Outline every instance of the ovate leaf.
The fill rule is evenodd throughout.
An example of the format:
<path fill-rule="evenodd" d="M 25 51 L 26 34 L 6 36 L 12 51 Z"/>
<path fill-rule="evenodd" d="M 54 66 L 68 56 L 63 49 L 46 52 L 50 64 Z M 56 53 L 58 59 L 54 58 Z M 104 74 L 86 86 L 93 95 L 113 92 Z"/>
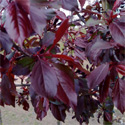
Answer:
<path fill-rule="evenodd" d="M 88 83 L 87 81 L 88 84 L 88 86 L 91 90 L 92 89 L 94 88 L 98 85 L 104 80 L 108 73 L 109 69 L 109 64 L 107 63 L 105 64 L 103 64 L 99 66 L 90 73 L 90 75 L 88 75 L 87 79 Z"/>
<path fill-rule="evenodd" d="M 84 5 L 86 0 L 79 0 L 81 7 L 81 9 Z"/>
<path fill-rule="evenodd" d="M 56 76 L 55 71 L 53 68 L 53 67 L 50 66 L 49 63 L 41 59 L 38 59 L 38 60 L 34 66 L 32 71 L 31 80 L 31 85 L 33 89 L 34 89 L 36 93 L 42 96 L 49 97 L 54 97 L 57 93 L 57 89 L 58 81 Z"/>

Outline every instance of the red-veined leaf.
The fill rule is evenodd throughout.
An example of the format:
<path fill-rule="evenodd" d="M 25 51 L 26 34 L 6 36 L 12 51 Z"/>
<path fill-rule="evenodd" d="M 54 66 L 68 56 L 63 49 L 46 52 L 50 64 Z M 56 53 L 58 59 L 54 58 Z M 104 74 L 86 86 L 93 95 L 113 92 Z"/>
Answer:
<path fill-rule="evenodd" d="M 108 73 L 109 69 L 109 64 L 107 63 L 105 64 L 103 64 L 99 66 L 90 73 L 91 74 L 87 76 L 87 83 L 89 88 L 92 89 L 96 87 L 98 85 L 104 80 Z"/>
<path fill-rule="evenodd" d="M 38 60 L 35 64 L 32 71 L 31 80 L 31 85 L 33 89 L 34 89 L 36 93 L 42 96 L 49 97 L 54 97 L 57 93 L 57 89 L 58 81 L 56 76 L 55 71 L 53 68 L 53 67 L 50 66 L 49 63 L 41 59 L 38 59 Z"/>
<path fill-rule="evenodd" d="M 120 113 L 124 113 L 125 111 L 125 81 L 121 79 L 119 79 L 115 84 L 115 86 L 113 90 L 113 99 L 114 105 L 122 112 Z"/>
<path fill-rule="evenodd" d="M 30 1 L 28 0 L 13 0 L 22 6 L 22 8 L 24 8 L 27 13 L 29 13 Z"/>
<path fill-rule="evenodd" d="M 56 11 L 56 15 L 58 19 L 59 18 L 61 20 L 65 20 L 67 18 L 64 12 L 60 11 Z"/>
<path fill-rule="evenodd" d="M 22 46 L 23 42 L 25 39 L 25 38 L 29 36 L 31 32 L 31 25 L 27 14 L 23 9 L 21 6 L 14 2 L 11 2 L 8 6 L 6 12 L 6 16 L 5 27 L 11 39 L 12 39 L 16 42 L 21 46 Z"/>

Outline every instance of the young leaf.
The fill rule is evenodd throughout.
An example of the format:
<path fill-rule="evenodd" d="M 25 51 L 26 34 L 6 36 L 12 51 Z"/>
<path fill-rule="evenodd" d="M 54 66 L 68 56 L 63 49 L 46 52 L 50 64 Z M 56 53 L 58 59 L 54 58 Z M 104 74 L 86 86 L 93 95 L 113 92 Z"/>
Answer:
<path fill-rule="evenodd" d="M 56 76 L 55 71 L 53 68 L 53 67 L 50 66 L 49 63 L 41 59 L 38 59 L 38 60 L 35 64 L 32 71 L 31 80 L 31 85 L 33 89 L 34 89 L 36 93 L 42 96 L 49 97 L 54 97 L 57 93 L 57 89 L 58 81 Z"/>
<path fill-rule="evenodd" d="M 109 69 L 109 64 L 107 63 L 105 64 L 103 64 L 99 66 L 90 73 L 91 74 L 87 76 L 87 83 L 89 88 L 92 89 L 96 87 L 98 85 L 104 80 L 108 73 Z"/>
<path fill-rule="evenodd" d="M 125 81 L 121 79 L 119 79 L 115 84 L 115 86 L 112 93 L 113 95 L 113 101 L 115 106 L 119 109 L 122 114 L 125 112 Z"/>
<path fill-rule="evenodd" d="M 23 42 L 25 39 L 25 38 L 29 36 L 31 32 L 31 25 L 27 14 L 22 7 L 15 2 L 11 2 L 8 6 L 6 12 L 6 16 L 5 27 L 11 39 L 18 43 L 21 47 L 23 43 Z"/>

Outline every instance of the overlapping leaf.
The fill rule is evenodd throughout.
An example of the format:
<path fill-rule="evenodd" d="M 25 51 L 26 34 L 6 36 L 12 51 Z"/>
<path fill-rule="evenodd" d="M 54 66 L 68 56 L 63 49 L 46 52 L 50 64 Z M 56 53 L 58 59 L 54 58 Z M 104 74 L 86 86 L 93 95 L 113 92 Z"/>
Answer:
<path fill-rule="evenodd" d="M 13 105 L 11 106 L 15 107 L 15 95 L 14 97 L 13 92 L 15 92 L 15 85 L 14 84 L 12 85 L 12 84 L 7 75 L 3 75 L 1 83 L 1 95 L 3 100 L 5 104 L 9 105 Z M 14 88 L 13 86 L 14 85 Z"/>
<path fill-rule="evenodd" d="M 120 113 L 124 113 L 125 111 L 125 81 L 121 79 L 119 79 L 115 84 L 115 86 L 113 90 L 113 99 L 114 105 L 122 112 Z"/>
<path fill-rule="evenodd" d="M 23 43 L 23 42 L 25 39 L 25 38 L 29 36 L 31 32 L 31 25 L 27 14 L 22 7 L 15 2 L 11 2 L 8 6 L 6 12 L 6 16 L 5 27 L 11 39 L 18 43 L 21 47 Z"/>
<path fill-rule="evenodd" d="M 98 85 L 104 80 L 108 73 L 109 69 L 109 64 L 107 63 L 105 64 L 103 64 L 99 66 L 90 73 L 91 74 L 87 76 L 87 83 L 89 88 L 92 89 L 96 87 Z"/>
<path fill-rule="evenodd" d="M 30 6 L 30 12 L 31 24 L 34 30 L 34 31 L 40 35 L 42 34 L 44 27 L 45 29 L 46 23 L 46 17 L 47 19 L 45 12 L 45 10 L 44 9 L 40 9 L 34 6 Z"/>
<path fill-rule="evenodd" d="M 69 0 L 61 0 L 61 3 L 63 8 L 71 11 L 74 10 L 78 9 L 78 4 L 77 0 L 71 0 L 73 1 Z"/>
<path fill-rule="evenodd" d="M 47 98 L 43 97 L 42 97 L 37 94 L 36 93 L 32 87 L 30 85 L 30 90 L 29 90 L 31 98 L 31 101 L 35 111 L 37 115 L 37 119 L 38 119 L 42 120 L 47 114 L 47 112 L 49 108 L 49 100 Z"/>
<path fill-rule="evenodd" d="M 70 106 L 75 110 L 76 109 L 77 101 L 77 95 L 75 91 L 74 85 L 74 81 L 72 72 L 68 67 L 61 64 L 54 64 L 57 77 L 59 83 L 56 98 L 57 96 L 57 100 L 58 99 L 64 103 Z"/>
<path fill-rule="evenodd" d="M 0 31 L 0 43 L 2 46 L 4 50 L 5 48 L 5 50 L 7 54 L 11 52 L 11 47 L 12 49 L 13 44 L 12 40 L 9 38 L 8 34 L 4 33 L 5 32 Z"/>
<path fill-rule="evenodd" d="M 57 88 L 58 82 L 57 77 L 55 73 L 55 69 L 54 71 L 53 67 L 50 66 L 49 63 L 48 63 L 45 61 L 41 59 L 38 59 L 38 60 L 34 66 L 32 72 L 31 81 L 31 85 L 33 89 L 34 89 L 36 93 L 42 96 L 49 97 L 54 97 L 57 93 Z"/>
<path fill-rule="evenodd" d="M 53 115 L 57 120 L 61 121 L 65 122 L 64 121 L 66 117 L 66 106 L 64 104 L 60 105 L 57 105 L 51 104 L 51 111 Z"/>
<path fill-rule="evenodd" d="M 110 31 L 110 32 L 115 42 L 124 47 L 125 47 L 125 22 L 121 23 L 122 22 L 113 22 L 109 25 Z"/>

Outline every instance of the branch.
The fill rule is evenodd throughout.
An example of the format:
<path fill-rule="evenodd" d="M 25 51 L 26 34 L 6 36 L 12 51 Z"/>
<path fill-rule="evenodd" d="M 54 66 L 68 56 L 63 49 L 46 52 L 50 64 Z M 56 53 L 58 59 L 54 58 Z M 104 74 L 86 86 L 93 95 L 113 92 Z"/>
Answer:
<path fill-rule="evenodd" d="M 78 13 L 77 14 L 77 15 L 81 20 L 84 24 L 86 23 L 83 17 Z"/>
<path fill-rule="evenodd" d="M 30 84 L 15 84 L 16 87 L 26 87 L 30 86 Z"/>

